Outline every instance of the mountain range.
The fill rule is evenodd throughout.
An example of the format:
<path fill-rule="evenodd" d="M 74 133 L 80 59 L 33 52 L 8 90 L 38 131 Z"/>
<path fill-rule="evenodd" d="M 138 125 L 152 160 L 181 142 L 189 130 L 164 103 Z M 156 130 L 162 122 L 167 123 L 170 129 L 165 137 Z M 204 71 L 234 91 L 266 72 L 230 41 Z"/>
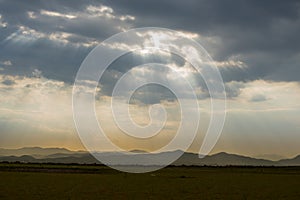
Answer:
<path fill-rule="evenodd" d="M 300 155 L 290 159 L 283 159 L 276 161 L 254 158 L 246 156 L 231 154 L 223 152 L 206 156 L 203 158 L 199 158 L 198 154 L 183 152 L 179 150 L 176 151 L 164 152 L 156 154 L 151 154 L 144 151 L 133 150 L 134 155 L 130 155 L 120 152 L 98 152 L 93 155 L 99 156 L 108 162 L 112 165 L 160 165 L 162 160 L 166 160 L 171 157 L 182 154 L 180 158 L 173 162 L 172 165 L 201 166 L 226 166 L 230 165 L 243 166 L 300 166 Z M 18 162 L 45 163 L 68 163 L 91 164 L 98 163 L 96 164 L 101 164 L 96 158 L 86 151 L 73 151 L 63 148 L 51 148 L 29 147 L 18 149 L 6 149 L 0 148 L 0 162 Z"/>

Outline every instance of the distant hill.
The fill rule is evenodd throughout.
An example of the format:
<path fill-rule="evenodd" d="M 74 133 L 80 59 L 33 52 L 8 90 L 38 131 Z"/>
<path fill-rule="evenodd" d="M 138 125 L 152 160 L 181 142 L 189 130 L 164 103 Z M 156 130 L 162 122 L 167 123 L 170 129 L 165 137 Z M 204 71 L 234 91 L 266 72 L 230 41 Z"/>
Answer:
<path fill-rule="evenodd" d="M 274 161 L 278 161 L 284 159 L 285 159 L 287 158 L 281 155 L 273 154 L 258 154 L 260 155 L 256 155 L 252 157 L 260 159 L 265 159 Z"/>
<path fill-rule="evenodd" d="M 80 153 L 78 152 L 74 152 L 64 148 L 50 148 L 32 147 L 23 147 L 25 148 L 15 149 L 6 149 L 0 148 L 0 156 L 17 156 L 28 155 L 32 156 L 36 158 L 40 158 L 53 154 L 65 154 Z"/>
<path fill-rule="evenodd" d="M 6 156 L 0 157 L 0 161 L 15 162 L 19 161 L 20 162 L 34 162 L 37 160 L 34 157 L 26 155 L 22 155 L 24 156 Z"/>
<path fill-rule="evenodd" d="M 82 151 L 72 151 L 62 148 L 45 148 L 35 147 L 31 148 L 25 147 L 27 148 L 15 149 L 0 149 L 0 161 L 4 161 L 13 162 L 17 161 L 24 162 L 51 163 L 70 163 L 91 164 L 96 163 L 100 164 L 100 162 L 96 159 L 90 153 Z M 172 163 L 172 165 L 202 166 L 206 165 L 213 166 L 225 166 L 229 165 L 244 166 L 300 166 L 300 155 L 290 159 L 284 159 L 277 161 L 273 161 L 265 159 L 260 159 L 244 156 L 222 152 L 213 155 L 209 155 L 200 159 L 198 154 L 190 153 L 184 153 L 179 159 Z M 134 154 L 129 155 L 125 153 L 117 152 L 103 152 L 95 153 L 96 156 L 100 156 L 107 162 L 112 165 L 139 165 L 143 164 L 150 165 L 161 165 L 161 159 L 166 160 L 170 159 L 170 157 L 180 155 L 183 151 L 173 151 L 154 154 L 150 154 L 144 151 L 138 150 L 132 150 Z"/>
<path fill-rule="evenodd" d="M 271 166 L 275 164 L 274 162 L 269 160 L 259 159 L 248 157 L 239 155 L 224 153 L 226 152 L 223 152 L 212 155 L 209 155 L 201 159 L 198 158 L 198 154 L 188 153 L 186 153 L 181 157 L 173 164 L 178 165 L 210 165 L 217 166 L 236 165 L 241 165 L 248 166 L 246 165 L 255 166 Z"/>
<path fill-rule="evenodd" d="M 294 166 L 300 166 L 300 155 L 297 156 L 291 159 L 283 159 L 278 161 L 278 162 L 280 165 L 289 166 L 293 165 Z"/>
<path fill-rule="evenodd" d="M 52 154 L 61 153 L 67 154 L 73 152 L 69 150 L 64 148 L 50 148 L 32 147 L 23 147 L 25 148 L 15 149 L 6 149 L 0 148 L 0 155 L 3 156 L 16 156 L 29 155 L 33 156 L 35 155 L 44 156 Z"/>

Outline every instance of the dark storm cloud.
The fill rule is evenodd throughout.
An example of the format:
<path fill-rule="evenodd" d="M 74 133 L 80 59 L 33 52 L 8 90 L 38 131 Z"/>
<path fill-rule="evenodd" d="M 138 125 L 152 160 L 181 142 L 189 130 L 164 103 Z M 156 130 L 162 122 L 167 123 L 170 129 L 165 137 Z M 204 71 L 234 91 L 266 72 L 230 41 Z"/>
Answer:
<path fill-rule="evenodd" d="M 118 1 L 107 1 L 109 5 L 135 16 L 137 20 L 136 26 L 160 26 L 173 29 L 189 31 L 199 33 L 206 36 L 215 36 L 220 37 L 222 42 L 216 47 L 217 51 L 212 53 L 214 59 L 221 61 L 233 55 L 240 55 L 243 60 L 248 66 L 248 70 L 234 70 L 230 71 L 222 70 L 222 74 L 226 81 L 237 80 L 254 80 L 259 78 L 263 78 L 272 80 L 295 81 L 300 81 L 299 76 L 295 75 L 300 73 L 299 62 L 291 62 L 291 59 L 299 58 L 300 46 L 300 37 L 298 37 L 300 30 L 299 6 L 300 2 L 295 0 L 291 1 L 270 0 L 264 1 L 255 0 L 227 1 L 214 0 L 172 1 L 147 1 L 147 2 L 135 0 L 128 3 L 120 0 Z"/>
<path fill-rule="evenodd" d="M 104 73 L 99 82 L 101 89 L 100 95 L 111 96 L 116 84 L 123 74 L 127 72 L 132 69 L 136 66 L 140 66 L 149 63 L 154 63 L 167 64 L 171 61 L 179 67 L 183 67 L 184 63 L 184 60 L 177 56 L 172 54 L 168 56 L 164 55 L 152 54 L 145 56 L 138 55 L 136 51 L 135 53 L 129 53 L 122 56 L 113 62 Z M 161 86 L 155 85 L 148 85 L 150 86 L 143 87 L 134 93 L 134 95 L 130 101 L 130 103 L 143 104 L 154 104 L 158 103 L 163 100 L 172 101 L 175 99 L 173 93 Z M 149 70 L 149 76 L 154 76 L 157 80 L 161 79 L 165 79 L 165 76 L 169 71 L 161 67 L 157 67 L 150 72 Z M 140 75 L 135 75 L 135 79 L 145 79 L 145 77 Z M 133 78 L 132 81 L 136 81 Z"/>
<path fill-rule="evenodd" d="M 42 71 L 43 75 L 48 78 L 61 80 L 72 83 L 79 67 L 82 61 L 97 43 L 114 34 L 120 32 L 118 28 L 122 23 L 126 25 L 126 20 L 122 21 L 111 17 L 99 17 L 94 13 L 88 13 L 86 10 L 88 6 L 99 6 L 100 4 L 94 1 L 74 1 L 70 2 L 50 1 L 7 1 L 0 1 L 0 10 L 1 20 L 5 22 L 8 26 L 0 28 L 0 47 L 1 49 L 0 60 L 11 60 L 14 64 L 9 68 L 5 68 L 1 73 L 13 75 L 30 75 L 34 69 L 38 69 Z M 115 18 L 116 13 L 110 13 Z M 55 16 L 47 16 L 51 14 Z"/>
<path fill-rule="evenodd" d="M 84 48 L 75 49 L 72 47 L 65 46 L 64 48 L 60 48 L 48 40 L 39 40 L 31 44 L 8 44 L 2 47 L 3 52 L 0 56 L 14 61 L 14 65 L 9 67 L 5 68 L 4 73 L 12 75 L 16 74 L 21 75 L 31 75 L 34 69 L 38 69 L 42 71 L 44 76 L 47 78 L 62 80 L 70 82 L 74 79 L 76 72 L 85 56 L 88 52 L 88 50 Z"/>
<path fill-rule="evenodd" d="M 111 1 L 85 1 L 81 0 L 71 1 L 35 1 L 31 0 L 23 1 L 0 0 L 0 8 L 1 20 L 8 25 L 0 28 L 0 45 L 1 51 L 0 60 L 11 60 L 14 64 L 0 72 L 7 74 L 31 74 L 34 69 L 40 69 L 45 77 L 72 82 L 81 62 L 94 45 L 87 46 L 81 45 L 93 41 L 98 42 L 120 31 L 119 26 L 126 28 L 137 27 L 156 26 L 197 33 L 205 37 L 215 37 L 221 39 L 217 42 L 212 42 L 212 46 L 205 46 L 216 61 L 222 61 L 236 55 L 244 62 L 247 68 L 221 68 L 221 72 L 225 81 L 244 81 L 260 79 L 265 79 L 279 81 L 299 81 L 300 39 L 298 35 L 300 31 L 299 1 L 290 1 L 268 0 L 264 1 L 254 0 L 229 1 L 213 0 L 169 1 L 165 0 L 155 1 L 144 1 L 134 0 L 127 2 L 121 0 Z M 93 16 L 87 13 L 86 8 L 90 5 L 99 7 L 101 4 L 113 8 L 113 16 L 130 15 L 136 17 L 133 21 L 113 19 Z M 20 26 L 29 28 L 45 35 L 27 43 L 5 40 L 14 33 L 19 32 Z M 68 43 L 62 43 L 48 37 L 53 33 L 66 33 L 71 34 L 64 38 Z M 42 15 L 41 10 L 76 16 L 76 18 Z M 121 65 L 119 71 L 125 71 Z M 34 18 L 29 17 L 30 11 Z"/>

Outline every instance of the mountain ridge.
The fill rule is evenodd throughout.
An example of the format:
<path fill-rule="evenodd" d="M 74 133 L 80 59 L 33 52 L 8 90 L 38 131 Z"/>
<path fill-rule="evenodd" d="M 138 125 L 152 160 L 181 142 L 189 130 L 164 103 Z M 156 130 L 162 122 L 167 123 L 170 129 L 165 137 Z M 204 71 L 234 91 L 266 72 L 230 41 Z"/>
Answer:
<path fill-rule="evenodd" d="M 15 156 L 30 155 L 36 158 L 41 158 L 45 156 L 47 156 L 51 154 L 57 154 L 59 153 L 64 154 L 68 154 L 79 153 L 82 151 L 72 151 L 68 149 L 64 148 L 59 148 L 53 147 L 49 148 L 35 147 L 21 147 L 23 148 L 12 149 L 0 148 L 0 156 Z"/>
<path fill-rule="evenodd" d="M 180 150 L 165 152 L 154 154 L 150 154 L 145 151 L 137 150 L 133 150 L 133 154 L 129 154 L 125 152 L 98 152 L 93 155 L 104 157 L 109 161 L 111 165 L 116 165 L 120 164 L 125 165 L 133 164 L 138 165 L 146 163 L 146 165 L 151 165 L 152 162 L 159 164 L 161 163 L 156 161 L 161 158 L 167 159 L 170 156 L 179 155 L 182 153 L 184 154 L 171 164 L 173 165 L 204 166 L 204 165 L 215 166 L 237 165 L 250 166 L 300 166 L 300 154 L 290 159 L 283 159 L 276 161 L 235 154 L 225 152 L 221 152 L 203 157 L 204 158 L 199 158 L 198 154 L 187 152 L 184 153 Z M 13 162 L 26 162 L 49 163 L 68 163 L 91 164 L 95 163 L 99 164 L 101 163 L 88 152 L 82 151 L 73 151 L 63 148 L 52 148 L 30 147 L 23 147 L 25 148 L 13 149 L 8 149 L 0 148 L 0 161 Z M 10 155 L 2 155 L 7 153 Z"/>

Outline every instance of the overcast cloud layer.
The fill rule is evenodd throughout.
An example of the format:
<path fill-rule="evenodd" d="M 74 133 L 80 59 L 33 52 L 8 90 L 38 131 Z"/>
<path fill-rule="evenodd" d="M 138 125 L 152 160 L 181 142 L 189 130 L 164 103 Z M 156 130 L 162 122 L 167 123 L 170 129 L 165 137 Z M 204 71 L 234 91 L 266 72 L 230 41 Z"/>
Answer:
<path fill-rule="evenodd" d="M 225 81 L 236 80 L 240 81 L 262 79 L 278 81 L 299 81 L 299 57 L 300 43 L 298 35 L 300 31 L 299 1 L 214 1 L 146 1 L 148 2 L 134 0 L 129 3 L 124 1 L 82 1 L 78 0 L 70 2 L 54 1 L 22 1 L 0 0 L 0 22 L 1 74 L 31 74 L 32 70 L 37 69 L 41 70 L 46 77 L 71 82 L 83 59 L 94 46 L 108 37 L 121 31 L 131 28 L 153 26 L 163 27 L 198 34 L 197 40 L 207 49 L 214 59 L 220 62 L 227 62 L 227 67 L 221 70 L 223 77 Z M 244 68 L 230 67 L 230 60 L 238 61 L 243 64 Z M 11 63 L 9 67 L 4 63 L 9 61 Z"/>

